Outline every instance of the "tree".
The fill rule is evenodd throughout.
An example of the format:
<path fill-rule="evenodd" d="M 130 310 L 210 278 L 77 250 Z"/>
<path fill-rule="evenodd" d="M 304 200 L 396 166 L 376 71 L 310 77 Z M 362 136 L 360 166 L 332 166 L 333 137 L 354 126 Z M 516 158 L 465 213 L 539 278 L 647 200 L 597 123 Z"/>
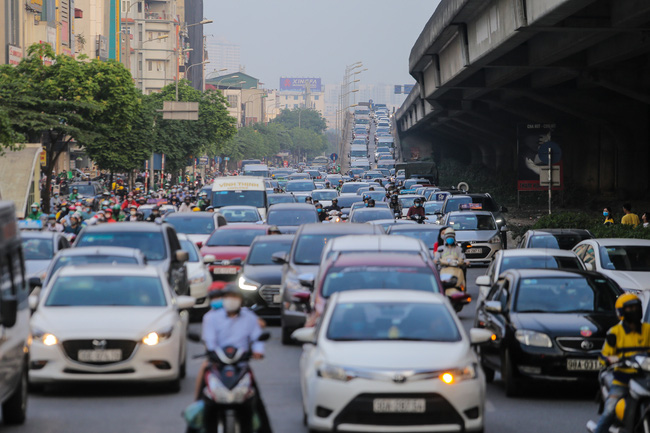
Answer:
<path fill-rule="evenodd" d="M 217 156 L 225 144 L 237 131 L 235 125 L 236 119 L 229 115 L 227 108 L 227 101 L 220 91 L 209 90 L 205 92 L 201 92 L 190 86 L 188 81 L 182 80 L 178 83 L 179 101 L 199 103 L 199 121 L 169 120 L 163 120 L 160 112 L 155 111 L 156 137 L 154 150 L 165 154 L 166 165 L 172 171 L 182 170 L 187 164 L 189 159 L 200 155 Z M 159 111 L 163 108 L 163 101 L 175 101 L 176 87 L 173 83 L 164 87 L 161 92 L 151 95 L 154 108 Z"/>
<path fill-rule="evenodd" d="M 326 121 L 319 112 L 313 109 L 303 108 L 296 108 L 292 110 L 283 109 L 276 118 L 272 120 L 272 123 L 277 123 L 283 125 L 288 131 L 297 128 L 307 129 L 321 135 L 326 129 L 327 125 Z"/>
<path fill-rule="evenodd" d="M 307 158 L 316 156 L 322 153 L 327 145 L 324 136 L 308 129 L 299 128 L 295 128 L 290 131 L 292 138 L 293 146 L 291 150 L 295 157 L 299 160 L 303 157 Z"/>

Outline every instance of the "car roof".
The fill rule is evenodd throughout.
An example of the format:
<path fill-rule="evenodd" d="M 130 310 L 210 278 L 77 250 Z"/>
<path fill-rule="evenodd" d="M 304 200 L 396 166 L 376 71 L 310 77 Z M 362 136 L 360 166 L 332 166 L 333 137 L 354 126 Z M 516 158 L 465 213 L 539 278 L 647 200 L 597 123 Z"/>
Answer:
<path fill-rule="evenodd" d="M 568 257 L 576 257 L 575 253 L 570 250 L 553 249 L 535 248 L 522 248 L 518 249 L 514 249 L 500 250 L 503 257 L 518 257 L 541 256 Z"/>
<path fill-rule="evenodd" d="M 335 189 L 329 189 L 323 188 L 325 189 L 317 189 L 312 191 L 312 195 L 315 192 L 337 192 L 337 190 Z"/>
<path fill-rule="evenodd" d="M 492 213 L 488 211 L 478 210 L 464 210 L 460 211 L 452 211 L 448 213 L 449 216 L 460 215 L 479 215 L 492 216 Z"/>
<path fill-rule="evenodd" d="M 520 278 L 549 278 L 553 277 L 564 278 L 590 277 L 599 276 L 602 278 L 601 274 L 585 271 L 562 269 L 510 269 L 504 272 L 505 274 L 509 273 L 517 275 Z"/>
<path fill-rule="evenodd" d="M 59 251 L 58 256 L 101 255 L 109 255 L 130 257 L 142 255 L 142 253 L 139 249 L 126 247 L 104 246 L 88 246 L 84 247 L 67 248 Z"/>
<path fill-rule="evenodd" d="M 571 235 L 569 234 L 579 235 L 583 235 L 587 236 L 592 237 L 591 233 L 585 229 L 569 229 L 552 228 L 548 229 L 541 229 L 531 230 L 531 234 L 542 234 L 547 233 L 545 234 L 560 235 L 564 234 Z"/>
<path fill-rule="evenodd" d="M 390 232 L 408 231 L 410 232 L 415 230 L 420 231 L 440 231 L 445 228 L 447 228 L 447 226 L 440 225 L 436 224 L 417 224 L 414 228 L 414 224 L 397 224 L 390 227 Z"/>
<path fill-rule="evenodd" d="M 225 210 L 232 209 L 253 210 L 257 211 L 257 209 L 255 206 L 241 205 L 233 205 L 229 206 L 224 206 L 218 209 L 222 210 L 227 209 Z"/>
<path fill-rule="evenodd" d="M 292 243 L 295 238 L 295 234 L 283 234 L 279 235 L 262 235 L 258 236 L 254 239 L 253 243 L 261 242 L 282 243 Z"/>
<path fill-rule="evenodd" d="M 393 251 L 419 251 L 423 245 L 421 240 L 406 236 L 398 235 L 376 234 L 354 234 L 341 237 L 331 240 L 332 248 L 337 245 L 337 251 L 363 251 L 370 247 L 374 249 L 381 247 Z M 371 227 L 371 224 L 359 224 Z"/>
<path fill-rule="evenodd" d="M 290 183 L 301 183 L 313 181 L 311 178 L 307 177 L 300 179 L 291 179 L 287 181 L 288 185 Z M 307 173 L 293 173 L 293 174 L 289 176 L 298 175 L 305 175 L 309 176 L 309 174 Z"/>
<path fill-rule="evenodd" d="M 650 246 L 650 240 L 644 239 L 637 239 L 615 238 L 608 238 L 600 239 L 594 239 L 599 245 L 604 246 Z"/>
<path fill-rule="evenodd" d="M 28 238 L 35 239 L 33 238 L 44 239 L 52 239 L 57 238 L 62 236 L 62 234 L 57 232 L 42 231 L 30 230 L 21 231 L 21 238 Z"/>
<path fill-rule="evenodd" d="M 360 235 L 377 233 L 378 229 L 367 224 L 348 223 L 334 224 L 311 223 L 302 225 L 299 233 L 301 234 L 356 234 Z"/>
<path fill-rule="evenodd" d="M 269 213 L 273 210 L 311 210 L 315 211 L 314 205 L 307 203 L 276 203 L 269 208 Z"/>
<path fill-rule="evenodd" d="M 427 264 L 421 259 L 416 259 L 414 255 L 405 255 L 398 252 L 396 253 L 385 252 L 381 253 L 371 252 L 361 252 L 357 254 L 342 254 L 332 262 L 332 267 L 339 267 L 356 266 L 360 267 L 367 266 L 379 266 L 402 267 L 427 267 Z"/>
<path fill-rule="evenodd" d="M 67 276 L 88 276 L 101 275 L 112 276 L 116 275 L 123 276 L 159 276 L 158 268 L 150 265 L 141 266 L 117 264 L 112 266 L 106 266 L 106 264 L 100 264 L 96 265 L 92 264 L 91 265 L 75 266 L 66 266 L 59 269 L 57 273 L 58 277 Z"/>
<path fill-rule="evenodd" d="M 251 229 L 268 230 L 269 226 L 265 224 L 245 223 L 240 224 L 231 224 L 218 227 L 215 231 L 222 230 L 240 230 Z"/>
<path fill-rule="evenodd" d="M 198 212 L 175 212 L 164 215 L 163 221 L 170 219 L 205 218 L 214 218 L 215 212 L 196 211 Z"/>
<path fill-rule="evenodd" d="M 427 292 L 412 290 L 402 290 L 382 289 L 378 290 L 368 289 L 362 290 L 354 290 L 338 292 L 334 294 L 336 297 L 336 303 L 344 303 L 348 302 L 352 303 L 361 302 L 408 302 L 421 303 L 444 304 L 445 296 L 439 293 Z"/>

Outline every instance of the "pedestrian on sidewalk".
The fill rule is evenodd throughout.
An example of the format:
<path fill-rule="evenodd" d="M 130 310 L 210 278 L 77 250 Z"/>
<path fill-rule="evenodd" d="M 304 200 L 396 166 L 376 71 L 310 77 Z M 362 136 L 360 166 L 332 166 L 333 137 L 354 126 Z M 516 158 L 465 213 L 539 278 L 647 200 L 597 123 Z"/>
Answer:
<path fill-rule="evenodd" d="M 640 224 L 640 220 L 638 216 L 630 211 L 632 211 L 632 207 L 630 203 L 627 203 L 623 205 L 623 211 L 625 215 L 622 218 L 621 223 L 623 224 L 637 226 Z"/>
<path fill-rule="evenodd" d="M 644 212 L 642 216 L 643 227 L 646 228 L 650 227 L 650 215 L 648 212 Z"/>
<path fill-rule="evenodd" d="M 605 219 L 604 221 L 604 225 L 613 225 L 614 223 L 613 214 L 610 207 L 605 207 L 603 211 L 603 215 Z"/>

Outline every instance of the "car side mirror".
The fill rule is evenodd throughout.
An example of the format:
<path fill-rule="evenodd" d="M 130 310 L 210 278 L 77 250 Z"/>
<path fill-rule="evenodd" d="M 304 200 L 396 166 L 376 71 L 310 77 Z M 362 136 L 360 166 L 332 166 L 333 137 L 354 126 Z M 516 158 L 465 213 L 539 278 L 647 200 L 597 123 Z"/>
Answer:
<path fill-rule="evenodd" d="M 271 257 L 272 262 L 278 264 L 284 264 L 288 263 L 288 256 L 286 252 L 279 251 L 274 253 L 273 253 Z"/>
<path fill-rule="evenodd" d="M 486 311 L 491 313 L 498 314 L 503 314 L 501 302 L 497 301 L 486 301 L 485 303 L 485 307 Z"/>
<path fill-rule="evenodd" d="M 594 267 L 593 263 L 584 263 L 585 269 L 589 271 L 593 271 L 595 270 Z"/>
<path fill-rule="evenodd" d="M 28 297 L 28 301 L 30 310 L 35 311 L 38 305 L 39 298 L 38 296 L 33 294 Z"/>
<path fill-rule="evenodd" d="M 478 328 L 471 328 L 469 332 L 470 344 L 474 345 L 478 345 L 486 343 L 496 339 L 496 336 L 490 331 L 486 329 Z"/>
<path fill-rule="evenodd" d="M 489 276 L 487 275 L 483 275 L 476 278 L 476 285 L 479 286 L 491 286 L 491 281 Z"/>
<path fill-rule="evenodd" d="M 242 264 L 242 259 L 240 258 L 235 258 L 231 260 L 230 259 L 230 264 L 234 266 L 241 266 Z"/>
<path fill-rule="evenodd" d="M 18 302 L 15 296 L 3 298 L 0 302 L 0 323 L 3 327 L 7 328 L 11 328 L 16 324 L 17 318 Z"/>
<path fill-rule="evenodd" d="M 181 250 L 177 250 L 175 253 L 175 258 L 177 262 L 184 263 L 188 261 L 189 259 L 189 254 L 187 251 Z"/>
<path fill-rule="evenodd" d="M 30 292 L 37 288 L 42 286 L 42 282 L 40 278 L 38 277 L 32 277 L 28 279 L 28 284 L 30 288 Z"/>
<path fill-rule="evenodd" d="M 300 328 L 296 330 L 291 334 L 291 338 L 299 342 L 306 343 L 314 343 L 316 335 L 315 328 L 312 327 L 308 328 Z"/>
<path fill-rule="evenodd" d="M 203 262 L 206 263 L 213 263 L 216 261 L 216 257 L 215 256 L 211 254 L 208 254 L 203 257 Z"/>
<path fill-rule="evenodd" d="M 301 274 L 297 277 L 301 285 L 308 288 L 313 289 L 314 285 L 314 279 L 315 281 L 314 275 L 309 273 L 304 273 L 306 274 Z"/>
<path fill-rule="evenodd" d="M 179 309 L 184 310 L 192 308 L 195 304 L 197 300 L 193 297 L 189 296 L 177 296 L 176 301 L 177 305 Z"/>

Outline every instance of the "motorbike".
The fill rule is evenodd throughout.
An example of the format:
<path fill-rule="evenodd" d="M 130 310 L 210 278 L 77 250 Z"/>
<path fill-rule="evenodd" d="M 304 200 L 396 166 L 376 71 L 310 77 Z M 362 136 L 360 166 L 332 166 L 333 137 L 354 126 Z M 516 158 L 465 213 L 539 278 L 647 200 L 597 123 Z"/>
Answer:
<path fill-rule="evenodd" d="M 249 364 L 252 354 L 251 348 L 243 349 L 229 346 L 222 348 L 217 348 L 214 352 L 197 355 L 193 358 L 208 357 L 210 364 L 204 374 L 204 387 L 201 394 L 203 399 L 198 403 L 202 406 L 202 420 L 201 425 L 189 425 L 192 429 L 187 430 L 203 433 L 238 433 L 244 431 L 258 431 L 260 422 L 260 410 L 261 404 L 255 383 L 254 376 Z M 271 335 L 265 332 L 259 337 L 258 341 L 267 341 Z M 247 430 L 243 427 L 245 422 L 252 426 Z M 189 335 L 191 339 L 196 340 L 195 336 Z"/>
<path fill-rule="evenodd" d="M 450 298 L 456 312 L 460 312 L 463 308 L 463 307 L 471 302 L 471 298 L 466 292 L 466 287 L 465 270 L 468 265 L 464 262 L 454 259 L 439 263 L 439 272 L 441 281 L 445 290 L 445 295 Z"/>
<path fill-rule="evenodd" d="M 426 222 L 426 217 L 421 215 L 411 215 L 410 218 L 411 220 L 415 221 L 419 224 L 425 224 Z"/>
<path fill-rule="evenodd" d="M 604 403 L 607 398 L 613 379 L 614 368 L 621 367 L 632 369 L 637 372 L 629 383 L 629 393 L 618 401 L 616 405 L 614 424 L 609 429 L 610 433 L 650 433 L 650 353 L 644 353 L 624 358 L 602 370 L 599 375 L 600 390 L 599 395 L 600 407 L 598 413 L 602 413 Z M 591 419 L 586 425 L 587 431 L 594 432 L 597 423 Z"/>

